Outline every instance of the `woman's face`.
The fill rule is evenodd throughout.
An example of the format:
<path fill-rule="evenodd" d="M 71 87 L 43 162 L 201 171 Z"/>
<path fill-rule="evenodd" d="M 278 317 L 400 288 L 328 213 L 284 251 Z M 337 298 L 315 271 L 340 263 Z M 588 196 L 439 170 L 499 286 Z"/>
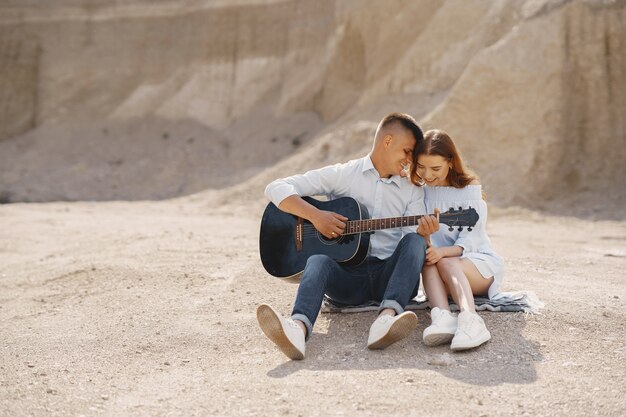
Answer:
<path fill-rule="evenodd" d="M 452 164 L 445 158 L 439 155 L 419 155 L 416 164 L 416 170 L 419 175 L 425 182 L 428 186 L 449 186 L 448 178 L 448 174 Z"/>

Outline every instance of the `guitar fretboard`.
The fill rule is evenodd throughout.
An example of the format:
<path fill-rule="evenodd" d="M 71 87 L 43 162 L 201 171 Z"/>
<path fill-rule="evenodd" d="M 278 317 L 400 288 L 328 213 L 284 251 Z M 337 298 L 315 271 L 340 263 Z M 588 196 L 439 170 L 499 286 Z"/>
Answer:
<path fill-rule="evenodd" d="M 391 218 L 373 219 L 349 221 L 346 222 L 346 228 L 344 234 L 355 234 L 372 231 L 386 229 L 402 227 L 414 226 L 418 225 L 418 221 L 423 215 L 414 215 L 416 216 L 395 217 Z"/>

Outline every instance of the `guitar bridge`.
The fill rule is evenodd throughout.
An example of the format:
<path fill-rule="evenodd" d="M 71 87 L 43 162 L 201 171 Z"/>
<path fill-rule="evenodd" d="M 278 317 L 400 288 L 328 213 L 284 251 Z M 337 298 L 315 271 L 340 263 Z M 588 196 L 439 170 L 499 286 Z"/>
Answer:
<path fill-rule="evenodd" d="M 295 235 L 296 250 L 299 251 L 297 252 L 302 251 L 303 243 L 303 219 L 300 217 L 298 217 L 296 226 L 294 231 Z"/>

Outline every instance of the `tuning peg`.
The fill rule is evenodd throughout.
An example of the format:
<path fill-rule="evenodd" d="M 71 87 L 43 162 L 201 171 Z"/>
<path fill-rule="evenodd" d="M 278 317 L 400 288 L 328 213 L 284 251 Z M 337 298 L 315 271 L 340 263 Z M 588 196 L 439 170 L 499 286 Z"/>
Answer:
<path fill-rule="evenodd" d="M 462 206 L 459 206 L 459 211 L 462 211 L 463 210 Z"/>
<path fill-rule="evenodd" d="M 448 229 L 448 231 L 453 231 L 454 230 L 452 226 L 449 226 Z"/>
<path fill-rule="evenodd" d="M 450 212 L 454 212 L 454 208 L 452 207 L 450 207 L 449 210 Z"/>
<path fill-rule="evenodd" d="M 461 227 L 460 225 L 458 228 L 458 231 L 462 231 L 463 229 L 462 225 Z"/>
<path fill-rule="evenodd" d="M 472 231 L 473 229 L 470 225 L 468 228 L 468 231 Z"/>

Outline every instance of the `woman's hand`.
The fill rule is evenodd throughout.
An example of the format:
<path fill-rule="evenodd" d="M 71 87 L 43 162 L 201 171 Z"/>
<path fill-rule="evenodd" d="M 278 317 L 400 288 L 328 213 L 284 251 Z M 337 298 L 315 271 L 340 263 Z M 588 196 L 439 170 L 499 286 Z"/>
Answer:
<path fill-rule="evenodd" d="M 426 265 L 433 265 L 437 263 L 441 258 L 445 257 L 444 251 L 443 248 L 435 247 L 431 247 L 433 246 L 427 248 L 426 253 Z"/>

